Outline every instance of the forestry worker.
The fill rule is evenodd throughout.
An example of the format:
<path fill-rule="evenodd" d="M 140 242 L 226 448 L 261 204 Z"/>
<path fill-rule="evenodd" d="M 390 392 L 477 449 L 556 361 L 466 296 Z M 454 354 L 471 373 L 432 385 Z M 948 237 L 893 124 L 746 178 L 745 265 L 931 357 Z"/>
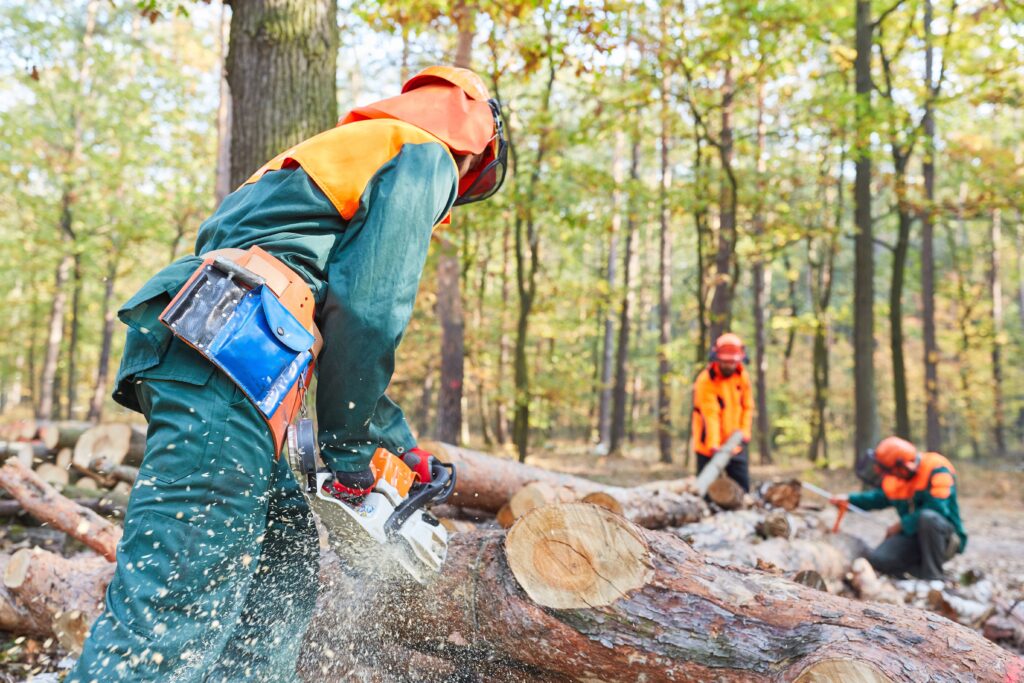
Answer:
<path fill-rule="evenodd" d="M 895 507 L 900 519 L 888 528 L 885 541 L 869 553 L 867 558 L 875 570 L 893 576 L 900 576 L 906 573 L 921 579 L 943 579 L 942 564 L 966 548 L 967 536 L 960 518 L 956 490 L 956 471 L 948 459 L 935 452 L 921 453 L 913 444 L 894 435 L 883 440 L 868 455 L 882 478 L 880 488 L 836 497 L 830 501 L 837 506 L 849 504 L 868 510 Z"/>
<path fill-rule="evenodd" d="M 745 367 L 746 353 L 742 340 L 736 334 L 724 333 L 717 338 L 713 344 L 708 365 L 700 372 L 695 381 L 693 391 L 692 431 L 699 474 L 726 440 L 737 430 L 742 432 L 743 437 L 724 471 L 748 493 L 750 488 L 748 460 L 748 448 L 752 433 L 753 407 L 751 384 Z"/>
<path fill-rule="evenodd" d="M 394 369 L 396 349 L 409 321 L 433 229 L 446 221 L 453 206 L 483 200 L 494 194 L 504 180 L 507 150 L 499 107 L 477 74 L 464 69 L 431 66 L 405 83 L 399 96 L 354 109 L 335 127 L 286 150 L 259 169 L 200 226 L 195 252 L 158 272 L 118 313 L 129 328 L 114 399 L 148 418 L 146 453 L 131 497 L 103 614 L 98 618 L 67 682 L 295 680 L 295 659 L 316 600 L 319 542 L 308 506 L 281 450 L 286 428 L 301 406 L 315 360 L 318 373 L 316 401 L 321 458 L 333 473 L 336 493 L 365 494 L 375 483 L 368 463 L 378 446 L 400 456 L 423 478 L 429 478 L 428 454 L 419 450 L 401 409 L 385 395 Z M 204 332 L 217 327 L 234 300 L 217 300 L 215 286 L 195 291 L 184 308 L 171 303 L 213 261 L 227 272 L 256 272 L 266 281 L 251 318 L 262 322 L 242 325 L 221 349 L 203 348 Z"/>

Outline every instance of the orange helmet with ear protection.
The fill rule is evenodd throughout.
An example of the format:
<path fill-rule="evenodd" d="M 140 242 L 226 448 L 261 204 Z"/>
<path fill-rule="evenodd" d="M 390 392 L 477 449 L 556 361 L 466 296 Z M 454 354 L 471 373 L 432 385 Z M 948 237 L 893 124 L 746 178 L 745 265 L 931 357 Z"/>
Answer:
<path fill-rule="evenodd" d="M 885 473 L 892 473 L 897 469 L 901 467 L 906 470 L 912 472 L 916 470 L 920 459 L 920 454 L 915 445 L 906 440 L 893 435 L 882 440 L 874 450 L 873 458 L 877 467 Z"/>

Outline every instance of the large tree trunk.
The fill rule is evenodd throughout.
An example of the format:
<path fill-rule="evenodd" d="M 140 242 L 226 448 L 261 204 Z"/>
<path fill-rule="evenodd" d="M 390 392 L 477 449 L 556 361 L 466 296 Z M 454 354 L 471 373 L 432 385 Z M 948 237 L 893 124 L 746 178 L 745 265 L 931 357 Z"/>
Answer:
<path fill-rule="evenodd" d="M 735 92 L 731 62 L 727 63 L 723 73 L 721 108 L 721 131 L 718 149 L 723 176 L 720 186 L 720 215 L 719 236 L 715 261 L 715 275 L 714 290 L 710 310 L 710 322 L 709 341 L 712 345 L 722 333 L 728 330 L 731 324 L 732 301 L 735 284 L 733 276 L 734 254 L 737 240 L 736 217 L 738 192 L 737 181 L 732 167 L 734 150 L 732 117 Z"/>
<path fill-rule="evenodd" d="M 660 481 L 629 488 L 605 485 L 583 478 L 550 471 L 446 444 L 432 443 L 426 446 L 443 461 L 454 463 L 457 469 L 455 493 L 449 501 L 450 505 L 498 513 L 516 494 L 529 485 L 538 482 L 550 489 L 568 489 L 577 500 L 589 494 L 602 493 L 614 499 L 623 515 L 635 523 L 650 528 L 675 526 L 700 520 L 706 511 L 705 505 L 691 493 L 694 484 L 691 479 Z"/>
<path fill-rule="evenodd" d="M 854 327 L 855 420 L 855 455 L 875 445 L 879 431 L 874 382 L 874 254 L 871 201 L 871 159 L 870 152 L 872 79 L 871 75 L 872 25 L 870 0 L 856 0 L 855 74 L 857 98 L 856 102 L 855 171 L 855 228 Z"/>
<path fill-rule="evenodd" d="M 445 569 L 430 590 L 390 596 L 391 617 L 379 629 L 417 647 L 472 661 L 489 655 L 580 680 L 625 681 L 915 681 L 925 679 L 1003 681 L 1016 664 L 1015 656 L 969 630 L 937 616 L 899 606 L 864 605 L 750 569 L 716 566 L 673 535 L 644 530 L 601 508 L 583 503 L 540 508 L 521 519 L 505 537 L 499 531 L 455 535 Z"/>
<path fill-rule="evenodd" d="M 903 345 L 902 306 L 903 284 L 912 223 L 912 218 L 906 196 L 906 168 L 908 157 L 897 152 L 895 141 L 892 146 L 894 150 L 895 179 L 897 199 L 898 231 L 893 257 L 889 306 L 890 342 L 893 370 L 893 382 L 896 424 L 895 429 L 896 435 L 908 440 L 912 440 L 907 392 L 906 371 Z"/>
<path fill-rule="evenodd" d="M 1002 457 L 1006 452 L 1004 405 L 1003 401 L 1002 372 L 1003 319 L 1003 309 L 1001 279 L 1001 210 L 997 208 L 992 210 L 991 218 L 989 283 L 992 306 L 992 345 L 991 354 L 993 393 L 993 419 L 994 455 Z"/>
<path fill-rule="evenodd" d="M 115 310 L 113 306 L 113 297 L 117 275 L 118 257 L 118 251 L 115 245 L 111 243 L 112 251 L 109 257 L 102 307 L 104 321 L 101 336 L 101 347 L 94 390 L 87 417 L 89 421 L 97 422 L 101 419 L 107 391 L 109 375 L 109 369 L 115 318 Z M 73 447 L 73 443 L 64 445 Z"/>
<path fill-rule="evenodd" d="M 626 423 L 628 367 L 630 336 L 635 295 L 634 290 L 635 250 L 634 245 L 637 222 L 636 213 L 636 201 L 630 189 L 626 208 L 627 214 L 623 261 L 623 276 L 622 295 L 619 313 L 619 328 L 616 352 L 612 415 L 609 452 L 614 455 L 620 454 L 623 441 L 626 435 Z M 631 147 L 630 176 L 631 186 L 635 184 L 639 176 L 639 166 L 640 144 L 638 136 L 634 130 Z"/>
<path fill-rule="evenodd" d="M 615 350 L 615 330 L 614 326 L 616 275 L 620 236 L 625 202 L 623 185 L 624 177 L 625 131 L 616 131 L 612 168 L 613 188 L 607 259 L 605 270 L 605 280 L 608 293 L 602 308 L 604 313 L 601 358 L 601 373 L 599 385 L 598 433 L 599 439 L 598 452 L 604 454 L 610 452 L 611 441 L 612 403 Z"/>
<path fill-rule="evenodd" d="M 658 364 L 657 407 L 657 436 L 660 462 L 672 463 L 671 378 L 671 367 L 668 348 L 672 337 L 671 328 L 672 258 L 671 225 L 668 193 L 671 183 L 671 171 L 669 165 L 669 118 L 668 95 L 670 72 L 668 65 L 663 62 L 662 67 L 660 130 L 659 237 L 659 259 L 658 319 L 659 341 L 657 349 Z M 661 11 L 663 40 L 668 40 L 665 16 L 669 10 L 663 5 Z"/>
<path fill-rule="evenodd" d="M 765 267 L 765 259 L 761 252 L 755 258 L 752 273 L 754 292 L 753 310 L 755 326 L 755 390 L 757 443 L 761 464 L 768 464 L 772 461 L 770 447 L 770 426 L 767 395 L 767 339 L 766 320 L 768 313 L 766 299 L 770 297 L 771 269 Z M 763 241 L 765 229 L 764 206 L 766 175 L 766 125 L 764 121 L 764 83 L 758 83 L 757 105 L 756 160 L 758 196 L 752 223 L 755 238 Z M 763 242 L 758 248 L 764 250 Z"/>
<path fill-rule="evenodd" d="M 233 0 L 227 68 L 232 103 L 231 124 L 231 162 L 230 187 L 237 187 L 268 160 L 297 143 L 335 125 L 337 117 L 336 90 L 336 63 L 338 47 L 337 0 Z"/>
<path fill-rule="evenodd" d="M 231 157 L 232 139 L 231 92 L 228 81 L 228 69 L 227 65 L 228 45 L 231 22 L 228 7 L 230 0 L 222 0 L 220 10 L 217 45 L 220 65 L 219 92 L 217 115 L 217 149 L 214 194 L 217 207 L 232 190 L 231 179 Z"/>
<path fill-rule="evenodd" d="M 935 305 L 934 220 L 935 208 L 935 123 L 932 94 L 935 88 L 933 81 L 934 57 L 932 26 L 932 0 L 925 0 L 924 7 L 925 61 L 925 84 L 929 94 L 926 104 L 923 123 L 925 148 L 922 169 L 925 191 L 925 205 L 922 217 L 921 252 L 921 279 L 924 355 L 926 423 L 925 444 L 927 451 L 939 451 L 941 447 L 941 432 L 939 404 L 938 371 L 939 351 L 936 336 Z"/>

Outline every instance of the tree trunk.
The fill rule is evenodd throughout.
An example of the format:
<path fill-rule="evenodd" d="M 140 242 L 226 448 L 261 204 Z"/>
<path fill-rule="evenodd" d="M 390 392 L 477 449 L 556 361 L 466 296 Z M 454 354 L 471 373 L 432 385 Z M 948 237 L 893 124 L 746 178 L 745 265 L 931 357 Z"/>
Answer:
<path fill-rule="evenodd" d="M 671 376 L 671 367 L 668 348 L 672 338 L 671 327 L 672 259 L 670 210 L 667 196 L 671 185 L 671 171 L 669 165 L 669 121 L 668 94 L 670 73 L 667 64 L 662 64 L 660 134 L 659 233 L 659 296 L 658 300 L 659 340 L 658 349 L 657 436 L 660 462 L 672 463 Z M 667 8 L 661 8 L 663 38 L 667 39 L 667 30 L 664 25 Z"/>
<path fill-rule="evenodd" d="M 77 505 L 59 493 L 16 459 L 7 460 L 0 469 L 0 485 L 22 504 L 25 510 L 40 520 L 78 540 L 99 553 L 112 563 L 116 554 L 116 546 L 122 535 L 122 528 L 106 520 L 91 510 Z"/>
<path fill-rule="evenodd" d="M 228 54 L 226 64 L 232 104 L 231 121 L 231 162 L 230 187 L 237 187 L 267 161 L 295 144 L 335 125 L 337 118 L 336 89 L 336 62 L 338 49 L 337 0 L 233 0 Z"/>
<path fill-rule="evenodd" d="M 855 76 L 856 84 L 855 193 L 855 229 L 854 324 L 855 437 L 855 456 L 876 444 L 879 430 L 875 395 L 873 354 L 874 350 L 874 254 L 871 200 L 871 167 L 870 144 L 872 104 L 871 95 L 873 87 L 871 75 L 872 25 L 870 0 L 856 0 Z"/>
<path fill-rule="evenodd" d="M 992 346 L 991 355 L 993 390 L 993 419 L 994 455 L 1001 457 L 1006 454 L 1005 425 L 1002 379 L 1002 346 L 1004 342 L 1002 289 L 1001 284 L 1001 210 L 997 208 L 992 210 L 991 218 L 989 283 L 992 305 Z"/>
<path fill-rule="evenodd" d="M 956 279 L 957 320 L 960 334 L 957 362 L 960 377 L 961 395 L 973 457 L 980 458 L 980 447 L 978 438 L 981 433 L 974 404 L 969 353 L 971 346 L 972 321 L 977 300 L 969 294 L 966 282 L 967 278 L 961 269 L 960 249 L 969 247 L 964 220 L 964 205 L 966 190 L 966 183 L 961 183 L 957 214 L 957 224 L 964 243 L 958 246 L 952 224 L 947 223 L 947 245 Z M 968 254 L 967 262 L 971 260 Z"/>
<path fill-rule="evenodd" d="M 889 303 L 890 345 L 892 357 L 895 412 L 896 423 L 895 428 L 896 435 L 908 440 L 912 440 L 907 392 L 906 372 L 903 345 L 902 310 L 902 298 L 904 277 L 912 223 L 912 218 L 906 196 L 906 166 L 909 158 L 894 151 L 895 180 L 897 197 L 898 231 L 893 257 Z"/>
<path fill-rule="evenodd" d="M 79 316 L 81 301 L 82 280 L 81 263 L 81 255 L 76 251 L 73 258 L 72 279 L 73 283 L 72 292 L 72 299 L 68 353 L 67 387 L 66 391 L 67 403 L 65 410 L 64 419 L 73 419 L 75 406 L 77 399 L 77 363 L 79 328 Z"/>
<path fill-rule="evenodd" d="M 487 654 L 580 680 L 635 681 L 909 681 L 932 677 L 956 680 L 1003 681 L 1017 663 L 1014 655 L 949 620 L 900 606 L 864 605 L 751 569 L 716 566 L 673 535 L 644 530 L 597 506 L 574 504 L 543 507 L 522 518 L 505 537 L 500 531 L 457 535 L 450 546 L 447 565 L 431 590 L 395 595 L 376 612 L 398 615 L 379 626 L 384 633 L 399 628 L 400 641 L 470 661 L 487 660 Z"/>
<path fill-rule="evenodd" d="M 441 327 L 441 366 L 435 434 L 436 438 L 451 442 L 459 442 L 463 425 L 462 407 L 464 383 L 465 343 L 465 327 L 462 298 L 459 256 L 459 250 L 456 244 L 446 239 L 441 239 L 438 262 L 437 312 Z M 457 28 L 455 67 L 470 68 L 474 33 L 474 10 L 466 6 L 464 2 L 457 2 L 452 14 Z"/>
<path fill-rule="evenodd" d="M 757 443 L 761 464 L 770 464 L 772 460 L 770 448 L 770 433 L 771 429 L 768 410 L 767 367 L 766 346 L 767 342 L 766 318 L 768 313 L 766 297 L 770 298 L 771 269 L 765 267 L 765 260 L 760 251 L 755 257 L 752 274 L 754 290 L 753 310 L 755 326 L 755 387 Z M 757 93 L 756 171 L 758 192 L 752 224 L 755 238 L 759 240 L 759 249 L 764 249 L 763 241 L 765 229 L 764 204 L 766 177 L 766 125 L 764 121 L 764 84 L 759 82 Z"/>
<path fill-rule="evenodd" d="M 715 274 L 714 291 L 710 311 L 709 343 L 713 344 L 720 335 L 729 329 L 731 321 L 733 286 L 733 258 L 737 239 L 736 222 L 737 200 L 737 181 L 732 168 L 734 148 L 732 122 L 734 91 L 732 64 L 727 63 L 723 73 L 721 108 L 721 133 L 718 147 L 721 166 L 724 177 L 720 185 L 720 218 L 718 246 L 715 261 Z"/>
<path fill-rule="evenodd" d="M 630 189 L 626 207 L 627 215 L 623 259 L 623 273 L 622 296 L 619 311 L 619 326 L 615 364 L 615 376 L 609 452 L 614 455 L 621 454 L 622 443 L 626 435 L 627 390 L 629 350 L 634 302 L 635 298 L 633 276 L 635 268 L 635 257 L 634 241 L 637 223 L 636 210 L 636 201 Z M 638 136 L 634 130 L 631 148 L 630 174 L 631 188 L 639 178 L 639 166 L 640 144 Z"/>
<path fill-rule="evenodd" d="M 935 304 L 934 218 L 935 206 L 935 124 L 932 93 L 935 87 L 933 81 L 934 55 L 932 28 L 932 0 L 924 0 L 925 64 L 925 84 L 929 94 L 926 104 L 923 126 L 925 148 L 922 169 L 925 192 L 925 205 L 922 218 L 921 253 L 921 271 L 926 423 L 925 446 L 928 451 L 938 452 L 942 447 L 939 402 L 938 373 L 939 351 L 936 337 Z"/>
<path fill-rule="evenodd" d="M 38 425 L 38 436 L 40 440 L 48 450 L 55 451 L 65 448 L 73 447 L 83 433 L 92 427 L 92 423 L 80 421 L 58 421 Z"/>
<path fill-rule="evenodd" d="M 618 249 L 624 206 L 624 175 L 625 133 L 621 130 L 616 132 L 612 166 L 613 188 L 608 251 L 605 272 L 607 295 L 602 309 L 604 313 L 601 358 L 601 373 L 599 385 L 600 394 L 598 416 L 599 453 L 605 454 L 611 451 L 611 434 L 613 379 L 615 360 L 615 333 L 614 324 L 616 281 L 616 271 L 618 256 Z"/>
<path fill-rule="evenodd" d="M 116 313 L 113 304 L 113 298 L 117 274 L 118 256 L 117 247 L 113 244 L 107 271 L 102 308 L 104 321 L 101 336 L 101 348 L 98 363 L 94 392 L 90 404 L 87 420 L 97 422 L 101 420 L 108 386 L 110 358 Z"/>
<path fill-rule="evenodd" d="M 231 135 L 232 122 L 231 111 L 231 92 L 228 82 L 228 68 L 227 63 L 229 32 L 231 23 L 228 8 L 229 0 L 222 0 L 220 10 L 217 45 L 220 65 L 219 96 L 217 114 L 217 150 L 215 180 L 215 205 L 219 206 L 222 201 L 233 189 L 231 182 L 231 150 L 232 146 Z"/>
<path fill-rule="evenodd" d="M 568 489 L 578 498 L 597 492 L 606 493 L 618 502 L 624 515 L 635 523 L 652 529 L 698 521 L 706 510 L 700 499 L 690 493 L 694 484 L 692 479 L 661 481 L 628 488 L 604 485 L 591 480 L 550 471 L 448 444 L 430 443 L 428 449 L 443 461 L 454 463 L 457 469 L 455 493 L 447 503 L 452 506 L 465 507 L 497 513 L 521 490 L 531 484 L 540 483 L 551 489 Z"/>
<path fill-rule="evenodd" d="M 697 276 L 695 280 L 695 291 L 697 299 L 699 336 L 695 351 L 695 362 L 699 365 L 706 361 L 708 352 L 707 272 L 706 255 L 705 250 L 709 232 L 707 203 L 698 200 L 694 205 L 693 213 L 696 236 Z M 699 132 L 698 124 L 694 120 L 694 160 L 693 164 L 694 184 L 697 197 L 709 195 L 705 174 L 702 149 L 702 137 Z"/>
<path fill-rule="evenodd" d="M 504 445 L 509 441 L 509 423 L 507 405 L 505 398 L 505 378 L 512 344 L 507 330 L 506 317 L 510 295 L 510 268 L 512 261 L 510 250 L 511 223 L 505 219 L 503 230 L 502 242 L 501 279 L 501 300 L 502 304 L 499 321 L 498 356 L 496 384 L 497 394 L 495 417 L 495 438 L 498 444 Z"/>
<path fill-rule="evenodd" d="M 54 417 L 55 401 L 54 387 L 57 371 L 57 365 L 64 332 L 64 320 L 67 295 L 65 289 L 69 274 L 73 264 L 73 256 L 66 254 L 59 260 L 54 283 L 54 293 L 50 311 L 50 319 L 45 352 L 40 381 L 40 398 L 36 413 L 39 419 L 50 419 Z"/>

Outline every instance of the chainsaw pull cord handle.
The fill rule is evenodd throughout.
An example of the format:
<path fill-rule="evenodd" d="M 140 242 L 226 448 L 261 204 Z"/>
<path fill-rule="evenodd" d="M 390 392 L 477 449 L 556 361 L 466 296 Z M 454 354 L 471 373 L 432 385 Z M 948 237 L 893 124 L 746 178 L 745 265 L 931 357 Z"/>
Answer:
<path fill-rule="evenodd" d="M 832 529 L 832 534 L 838 533 L 842 520 L 849 508 L 849 501 L 844 499 L 836 503 L 837 511 L 836 519 Z"/>
<path fill-rule="evenodd" d="M 430 503 L 443 503 L 450 497 L 455 488 L 456 476 L 454 464 L 441 462 L 434 457 L 431 469 L 432 481 L 415 486 L 406 499 L 395 510 L 385 523 L 384 528 L 385 534 L 390 538 L 396 535 L 404 524 L 414 512 L 421 509 Z"/>

